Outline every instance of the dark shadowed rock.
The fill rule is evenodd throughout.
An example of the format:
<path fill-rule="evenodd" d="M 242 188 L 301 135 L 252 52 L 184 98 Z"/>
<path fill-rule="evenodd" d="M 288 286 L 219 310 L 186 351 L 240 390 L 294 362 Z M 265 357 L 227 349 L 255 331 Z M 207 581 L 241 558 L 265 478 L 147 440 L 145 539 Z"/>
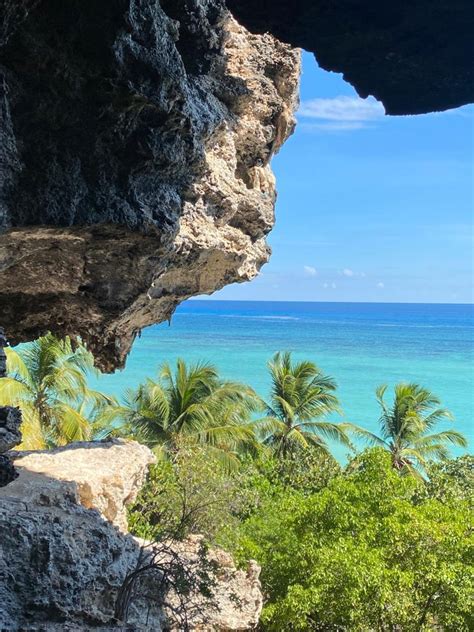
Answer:
<path fill-rule="evenodd" d="M 388 114 L 416 114 L 454 108 L 474 101 L 474 3 L 470 0 L 400 0 L 393 2 L 370 0 L 335 0 L 328 2 L 317 0 L 227 0 L 227 4 L 241 24 L 253 32 L 260 33 L 269 32 L 286 42 L 313 52 L 320 66 L 326 70 L 343 73 L 345 80 L 351 83 L 362 98 L 372 94 L 383 103 Z"/>
<path fill-rule="evenodd" d="M 6 377 L 7 373 L 6 360 L 6 354 L 4 349 L 8 344 L 3 328 L 0 327 L 0 378 Z"/>
<path fill-rule="evenodd" d="M 54 0 L 18 3 L 0 0 L 3 11 L 3 43 L 0 47 L 0 219 L 0 312 L 12 344 L 31 339 L 48 330 L 61 334 L 80 334 L 96 354 L 101 368 L 110 370 L 123 363 L 135 334 L 146 325 L 168 319 L 179 302 L 194 294 L 211 292 L 228 283 L 252 279 L 270 255 L 264 238 L 272 227 L 275 192 L 269 159 L 293 130 L 299 72 L 299 53 L 269 36 L 250 35 L 231 19 L 221 0 L 69 0 Z"/>
<path fill-rule="evenodd" d="M 228 0 L 228 4 L 244 25 L 260 34 L 251 34 L 233 20 L 222 0 L 0 0 L 0 315 L 13 344 L 34 338 L 50 330 L 57 334 L 81 335 L 94 353 L 100 368 L 109 371 L 123 364 L 135 336 L 144 326 L 169 319 L 178 303 L 195 294 L 211 293 L 229 283 L 251 280 L 271 254 L 265 240 L 274 223 L 275 182 L 268 162 L 293 130 L 299 71 L 299 53 L 264 32 L 268 31 L 292 45 L 314 50 L 321 67 L 342 72 L 363 97 L 371 93 L 383 101 L 389 113 L 416 113 L 453 107 L 473 100 L 471 41 L 473 5 L 466 0 L 421 0 L 386 3 L 363 0 L 310 1 Z"/>
<path fill-rule="evenodd" d="M 183 628 L 168 604 L 178 606 L 177 596 L 170 585 L 166 590 L 166 600 L 163 606 L 163 586 L 159 572 L 145 571 L 132 597 L 126 621 L 116 619 L 116 601 L 125 578 L 148 562 L 150 548 L 125 531 L 125 507 L 136 498 L 148 466 L 155 460 L 149 449 L 134 442 L 116 440 L 109 442 L 72 444 L 61 449 L 16 454 L 19 477 L 11 484 L 0 489 L 0 630 L 86 631 L 99 630 L 118 632 L 125 630 L 160 632 L 182 632 Z M 194 536 L 183 542 L 169 542 L 166 552 L 196 575 L 187 598 L 188 629 L 203 632 L 254 630 L 262 607 L 262 594 L 258 577 L 261 568 L 251 562 L 247 570 L 236 569 L 231 556 L 216 548 L 207 553 L 213 570 L 212 599 L 206 601 L 197 589 L 201 581 L 198 561 L 202 538 Z"/>
<path fill-rule="evenodd" d="M 6 486 L 12 482 L 18 477 L 18 473 L 14 467 L 12 462 L 10 458 L 6 455 L 0 454 L 0 488 Z"/>
<path fill-rule="evenodd" d="M 20 443 L 21 441 L 21 434 L 19 429 L 21 422 L 21 413 L 19 408 L 7 406 L 0 407 L 0 453 L 4 453 Z"/>

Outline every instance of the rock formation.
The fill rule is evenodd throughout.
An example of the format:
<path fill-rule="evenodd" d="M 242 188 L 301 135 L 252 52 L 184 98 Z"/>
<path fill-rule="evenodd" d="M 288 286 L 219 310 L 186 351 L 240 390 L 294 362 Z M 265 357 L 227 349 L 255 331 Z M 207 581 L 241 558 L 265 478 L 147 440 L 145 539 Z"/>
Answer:
<path fill-rule="evenodd" d="M 270 255 L 264 239 L 274 222 L 275 187 L 269 161 L 294 128 L 293 112 L 297 103 L 299 52 L 267 35 L 250 35 L 232 19 L 220 0 L 127 0 L 16 1 L 0 0 L 3 11 L 3 37 L 0 45 L 0 223 L 0 313 L 12 343 L 31 339 L 46 331 L 82 336 L 97 356 L 100 367 L 109 371 L 122 363 L 137 332 L 146 325 L 168 319 L 179 302 L 192 295 L 212 292 L 228 283 L 252 279 Z"/>
<path fill-rule="evenodd" d="M 105 443 L 89 442 L 81 442 L 55 449 L 28 452 L 20 451 L 15 454 L 15 465 L 22 474 L 4 493 L 22 498 L 25 503 L 41 504 L 40 497 L 45 494 L 53 497 L 57 492 L 62 495 L 68 494 L 78 504 L 98 510 L 103 517 L 123 531 L 127 532 L 126 506 L 134 501 L 138 492 L 143 485 L 149 466 L 156 461 L 149 449 L 134 441 L 126 442 L 117 440 Z M 45 488 L 44 481 L 50 481 L 51 491 Z"/>
<path fill-rule="evenodd" d="M 153 553 L 153 547 L 143 548 L 143 544 L 123 530 L 125 523 L 125 505 L 132 501 L 137 493 L 148 465 L 154 460 L 150 451 L 137 443 L 115 440 L 110 442 L 73 444 L 52 452 L 17 453 L 18 479 L 0 490 L 0 630 L 63 630 L 86 631 L 100 629 L 119 632 L 127 622 L 131 629 L 158 632 L 162 629 L 184 630 L 167 604 L 173 607 L 178 603 L 178 595 L 168 590 L 165 606 L 159 600 L 160 570 L 144 571 L 130 599 L 126 623 L 116 618 L 116 601 L 125 579 L 139 568 L 145 567 Z M 194 589 L 186 598 L 190 605 L 188 616 L 190 630 L 251 630 L 258 620 L 262 604 L 262 597 L 258 580 L 259 568 L 252 562 L 247 571 L 237 570 L 228 554 L 212 549 L 207 556 L 212 578 L 210 601 Z M 194 537 L 182 543 L 174 543 L 160 553 L 161 565 L 182 563 L 192 572 L 199 572 L 201 538 Z"/>
<path fill-rule="evenodd" d="M 415 114 L 454 108 L 474 101 L 474 38 L 474 4 L 469 0 L 420 0 L 389 2 L 370 0 L 333 0 L 329 2 L 317 0 L 227 0 L 227 4 L 241 24 L 253 32 L 262 33 L 269 32 L 283 41 L 313 52 L 319 65 L 326 70 L 343 73 L 344 79 L 353 85 L 362 98 L 373 95 L 383 103 L 387 114 Z"/>
<path fill-rule="evenodd" d="M 234 21 L 221 0 L 0 0 L 0 315 L 13 343 L 29 340 L 49 330 L 59 334 L 81 335 L 95 354 L 99 366 L 106 371 L 122 365 L 135 335 L 146 325 L 168 319 L 179 302 L 195 294 L 210 293 L 224 285 L 252 279 L 270 255 L 264 238 L 272 228 L 275 187 L 269 161 L 293 129 L 299 70 L 299 53 L 268 34 L 314 51 L 322 67 L 344 73 L 362 95 L 375 94 L 390 113 L 414 113 L 453 107 L 474 99 L 471 57 L 473 5 L 467 0 L 376 3 L 371 0 L 339 0 L 330 3 L 308 0 L 228 0 L 227 4 L 242 23 L 261 35 L 252 35 Z"/>

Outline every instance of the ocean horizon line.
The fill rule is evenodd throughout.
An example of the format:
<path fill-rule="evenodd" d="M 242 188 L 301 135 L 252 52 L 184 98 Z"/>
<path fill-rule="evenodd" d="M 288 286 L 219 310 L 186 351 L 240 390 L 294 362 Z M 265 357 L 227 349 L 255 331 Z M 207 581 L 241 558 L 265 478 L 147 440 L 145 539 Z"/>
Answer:
<path fill-rule="evenodd" d="M 469 303 L 459 302 L 411 302 L 389 301 L 316 301 L 290 300 L 253 299 L 205 298 L 201 296 L 197 297 L 192 297 L 179 304 L 181 305 L 186 302 L 193 302 L 238 303 L 269 303 L 273 304 L 278 303 L 307 304 L 334 304 L 369 305 L 419 305 L 426 306 L 433 305 L 474 307 L 474 302 Z"/>

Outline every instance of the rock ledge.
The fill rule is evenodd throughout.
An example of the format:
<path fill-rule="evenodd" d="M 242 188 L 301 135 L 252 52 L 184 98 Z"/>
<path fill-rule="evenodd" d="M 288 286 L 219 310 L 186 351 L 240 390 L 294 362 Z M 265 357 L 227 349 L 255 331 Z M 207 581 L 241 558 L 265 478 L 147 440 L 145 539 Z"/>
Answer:
<path fill-rule="evenodd" d="M 144 574 L 138 593 L 133 595 L 126 621 L 117 619 L 115 610 L 117 598 L 125 579 L 142 564 L 153 549 L 124 531 L 126 524 L 125 506 L 134 499 L 143 481 L 147 468 L 155 459 L 150 451 L 136 442 L 114 440 L 109 442 L 72 444 L 58 450 L 13 454 L 19 473 L 18 480 L 0 489 L 0 630 L 83 631 L 103 630 L 118 632 L 125 629 L 157 632 L 168 630 L 182 631 L 171 610 L 158 599 L 159 573 Z M 200 592 L 191 592 L 188 599 L 199 606 L 190 610 L 189 630 L 210 631 L 239 631 L 255 629 L 262 607 L 262 594 L 258 578 L 260 569 L 253 561 L 246 571 L 236 569 L 231 556 L 215 548 L 208 553 L 214 578 L 212 604 L 201 598 Z M 203 540 L 196 535 L 183 542 L 169 544 L 168 555 L 181 561 L 192 569 L 197 565 Z M 166 594 L 168 604 L 176 603 L 176 594 Z"/>

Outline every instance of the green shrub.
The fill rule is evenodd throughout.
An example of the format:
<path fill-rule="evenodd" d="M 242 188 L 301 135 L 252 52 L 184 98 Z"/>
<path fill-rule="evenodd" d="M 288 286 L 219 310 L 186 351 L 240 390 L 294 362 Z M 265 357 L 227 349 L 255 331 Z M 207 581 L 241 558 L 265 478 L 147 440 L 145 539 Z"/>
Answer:
<path fill-rule="evenodd" d="M 358 466 L 346 474 L 335 477 L 320 491 L 309 495 L 300 490 L 282 487 L 242 523 L 236 537 L 228 542 L 241 561 L 254 557 L 262 566 L 262 580 L 267 599 L 262 618 L 262 629 L 272 631 L 349 630 L 353 632 L 366 632 L 370 630 L 401 630 L 405 632 L 434 629 L 438 625 L 445 630 L 459 631 L 472 629 L 473 555 L 468 502 L 461 500 L 451 503 L 428 497 L 422 501 L 415 501 L 421 483 L 410 477 L 402 476 L 392 468 L 389 454 L 378 448 L 365 452 L 358 460 Z"/>
<path fill-rule="evenodd" d="M 230 525 L 238 525 L 238 516 L 248 501 L 248 492 L 242 483 L 244 474 L 240 471 L 230 472 L 223 467 L 218 455 L 209 452 L 206 448 L 182 442 L 180 448 L 168 459 L 161 460 L 151 468 L 148 480 L 129 513 L 130 528 L 133 533 L 147 540 L 158 540 L 168 537 L 182 539 L 191 534 L 203 534 L 208 542 L 213 542 L 217 533 Z"/>

